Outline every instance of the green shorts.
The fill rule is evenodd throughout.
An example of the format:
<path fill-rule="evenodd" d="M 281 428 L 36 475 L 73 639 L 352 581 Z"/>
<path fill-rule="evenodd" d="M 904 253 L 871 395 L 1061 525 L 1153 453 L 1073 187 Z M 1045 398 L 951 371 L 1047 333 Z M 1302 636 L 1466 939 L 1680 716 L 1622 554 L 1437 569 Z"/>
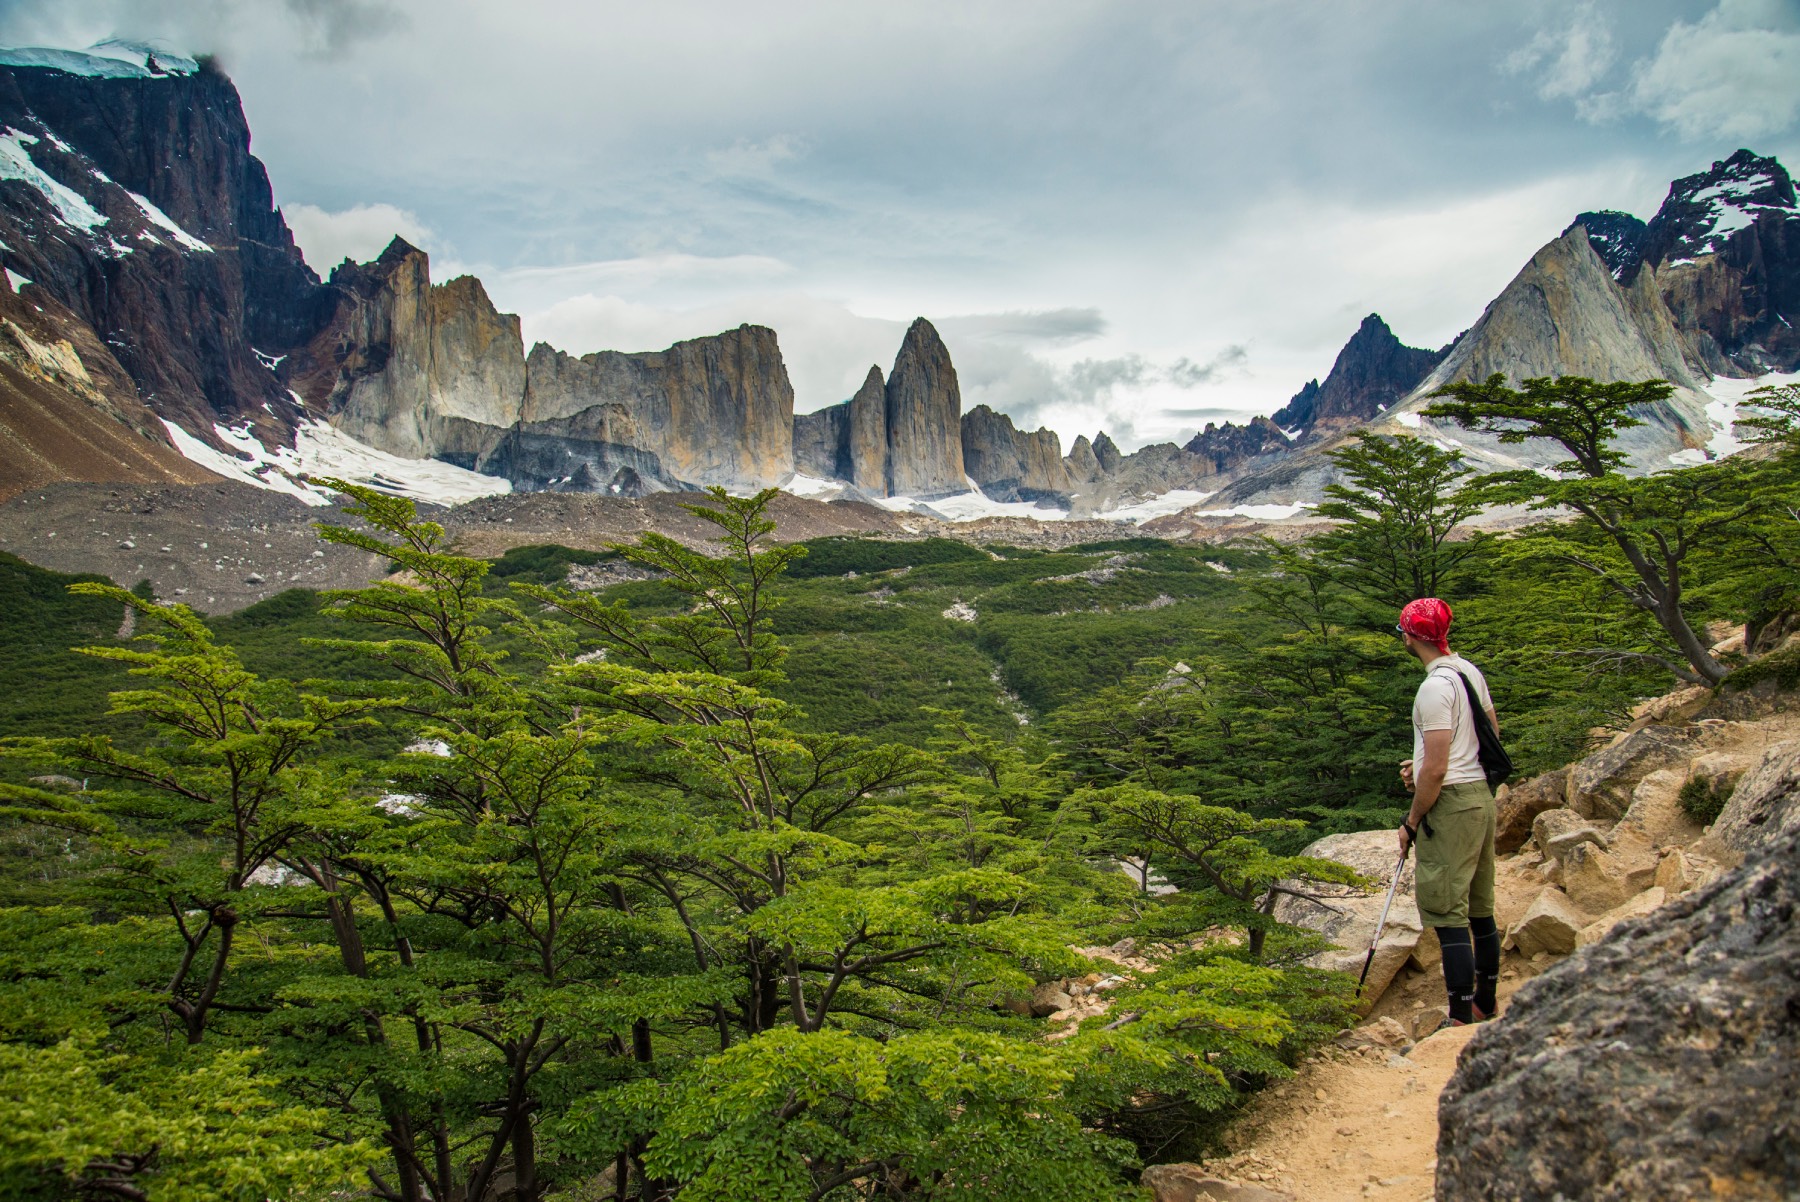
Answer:
<path fill-rule="evenodd" d="M 1433 833 L 1427 838 L 1422 828 L 1416 843 L 1416 898 L 1422 924 L 1431 928 L 1467 926 L 1470 918 L 1494 916 L 1496 810 L 1494 796 L 1484 781 L 1445 785 L 1426 819 Z"/>

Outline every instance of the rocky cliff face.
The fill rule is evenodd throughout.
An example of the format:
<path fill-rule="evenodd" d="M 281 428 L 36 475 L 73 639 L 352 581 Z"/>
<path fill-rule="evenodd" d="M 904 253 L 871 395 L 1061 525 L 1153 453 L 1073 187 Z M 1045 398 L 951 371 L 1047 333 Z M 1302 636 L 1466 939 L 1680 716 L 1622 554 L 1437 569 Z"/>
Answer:
<path fill-rule="evenodd" d="M 1449 347 L 1434 352 L 1404 346 L 1377 313 L 1368 315 L 1340 352 L 1322 386 L 1312 380 L 1281 410 L 1271 416 L 1275 425 L 1310 440 L 1372 419 L 1410 393 L 1447 354 Z"/>
<path fill-rule="evenodd" d="M 1000 501 L 1066 501 L 1071 487 L 1070 472 L 1061 455 L 1059 437 L 1046 427 L 1033 432 L 1016 431 L 1011 419 L 982 404 L 963 415 L 961 435 L 964 472 L 987 496 Z"/>
<path fill-rule="evenodd" d="M 413 458 L 442 457 L 469 467 L 493 448 L 506 428 L 517 422 L 525 383 L 525 367 L 518 317 L 497 312 L 478 281 L 467 276 L 436 287 L 431 284 L 428 255 L 397 238 L 370 264 L 343 263 L 333 272 L 329 285 L 335 305 L 325 328 L 281 365 L 283 379 L 309 406 L 355 438 L 390 453 Z"/>
<path fill-rule="evenodd" d="M 1407 400 L 1409 410 L 1428 404 L 1429 394 L 1451 382 L 1481 380 L 1497 373 L 1515 385 L 1532 377 L 1578 375 L 1604 382 L 1668 379 L 1677 389 L 1674 399 L 1642 412 L 1643 426 L 1625 432 L 1615 443 L 1647 469 L 1668 466 L 1668 455 L 1687 447 L 1703 446 L 1709 436 L 1700 381 L 1688 363 L 1684 349 L 1649 280 L 1636 278 L 1623 288 L 1594 250 L 1581 226 L 1577 228 L 1541 249 Z M 1489 438 L 1449 428 L 1437 432 L 1470 447 L 1477 457 L 1496 464 L 1552 455 L 1540 448 L 1502 448 Z"/>
<path fill-rule="evenodd" d="M 886 496 L 886 384 L 879 366 L 871 366 L 862 386 L 849 401 L 795 417 L 795 470 L 812 477 L 847 481 L 873 496 Z"/>
<path fill-rule="evenodd" d="M 145 401 L 198 437 L 213 439 L 212 423 L 248 421 L 266 435 L 284 436 L 294 409 L 257 351 L 276 357 L 313 334 L 329 305 L 276 210 L 265 170 L 249 152 L 249 131 L 233 85 L 214 69 L 182 60 L 126 65 L 81 54 L 65 54 L 52 66 L 35 66 L 31 52 L 0 52 L 0 127 L 8 164 L 0 179 L 0 263 L 69 311 L 106 343 Z"/>
<path fill-rule="evenodd" d="M 752 489 L 778 484 L 795 470 L 793 393 L 773 330 L 746 325 L 719 335 L 678 343 L 664 351 L 634 354 L 606 351 L 575 357 L 539 343 L 528 360 L 519 431 L 525 435 L 556 435 L 577 421 L 609 442 L 629 429 L 633 447 L 656 457 L 662 478 L 669 483 L 718 484 L 729 488 Z"/>
<path fill-rule="evenodd" d="M 1574 224 L 1584 227 L 1598 254 L 1623 284 L 1630 285 L 1645 271 L 1654 274 L 1657 293 L 1667 307 L 1688 358 L 1713 374 L 1740 375 L 1800 367 L 1800 342 L 1787 316 L 1800 308 L 1800 213 L 1792 180 L 1778 160 L 1742 149 L 1704 171 L 1676 180 L 1655 216 L 1647 224 L 1626 213 L 1582 213 Z"/>
<path fill-rule="evenodd" d="M 934 327 L 922 317 L 909 328 L 885 387 L 885 427 L 887 436 L 886 495 L 930 498 L 967 490 L 961 443 L 961 395 L 956 373 L 948 352 Z"/>
<path fill-rule="evenodd" d="M 875 497 L 902 496 L 931 499 L 969 490 L 963 463 L 961 395 L 955 369 L 946 347 L 930 322 L 920 317 L 909 327 L 890 374 L 884 380 L 878 367 L 872 367 L 862 387 L 849 401 L 804 415 L 794 420 L 797 471 L 848 481 Z"/>

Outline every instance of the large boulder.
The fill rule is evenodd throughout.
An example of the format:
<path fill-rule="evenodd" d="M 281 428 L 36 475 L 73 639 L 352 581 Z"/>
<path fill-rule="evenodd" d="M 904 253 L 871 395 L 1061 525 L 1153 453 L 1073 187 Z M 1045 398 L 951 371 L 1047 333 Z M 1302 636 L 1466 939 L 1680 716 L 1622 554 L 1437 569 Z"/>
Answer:
<path fill-rule="evenodd" d="M 1602 914 L 1623 904 L 1653 880 L 1654 865 L 1641 887 L 1634 887 L 1634 881 L 1625 861 L 1591 842 L 1575 845 L 1562 860 L 1561 884 L 1571 901 L 1589 914 Z"/>
<path fill-rule="evenodd" d="M 1568 805 L 1585 817 L 1610 820 L 1622 817 L 1631 806 L 1636 785 L 1653 771 L 1685 765 L 1696 752 L 1696 737 L 1689 728 L 1650 726 L 1631 733 L 1569 767 Z"/>
<path fill-rule="evenodd" d="M 1539 814 L 1565 805 L 1568 768 L 1560 768 L 1514 785 L 1504 787 L 1504 796 L 1497 798 L 1496 812 L 1497 816 L 1495 841 L 1496 851 L 1503 854 L 1518 850 L 1531 838 L 1534 821 Z"/>
<path fill-rule="evenodd" d="M 1685 767 L 1660 769 L 1649 774 L 1634 787 L 1631 804 L 1613 832 L 1615 839 L 1632 833 L 1654 847 L 1682 846 L 1702 836 L 1701 827 L 1682 808 L 1678 795 L 1689 777 Z"/>
<path fill-rule="evenodd" d="M 1436 1196 L 1456 1200 L 1584 1199 L 1605 1202 L 1636 1200 L 1787 1199 L 1800 1195 L 1800 1004 L 1800 832 L 1792 832 L 1713 884 L 1674 899 L 1529 982 L 1514 995 L 1505 1021 L 1487 1027 L 1467 1049 L 1441 1100 Z"/>
<path fill-rule="evenodd" d="M 1652 912 L 1665 903 L 1668 893 L 1661 887 L 1653 887 L 1630 899 L 1620 906 L 1604 914 L 1578 932 L 1576 942 L 1578 947 L 1584 947 L 1601 941 L 1621 922 L 1631 918 L 1636 918 Z"/>
<path fill-rule="evenodd" d="M 1588 917 L 1564 894 L 1555 888 L 1545 888 L 1535 899 L 1518 922 L 1509 929 L 1504 942 L 1529 958 L 1541 953 L 1565 955 L 1575 950 L 1580 930 L 1588 923 Z"/>
<path fill-rule="evenodd" d="M 1745 853 L 1800 828 L 1800 739 L 1779 744 L 1767 751 L 1758 764 L 1741 778 L 1711 831 L 1712 837 L 1738 852 Z"/>
<path fill-rule="evenodd" d="M 1328 836 L 1310 844 L 1303 855 L 1344 863 L 1374 883 L 1367 891 L 1344 885 L 1286 881 L 1288 886 L 1311 895 L 1310 899 L 1282 893 L 1273 912 L 1276 920 L 1317 931 L 1336 946 L 1308 960 L 1316 968 L 1361 974 L 1397 862 L 1397 849 L 1393 830 L 1383 829 Z M 1413 863 L 1407 859 L 1389 916 L 1361 995 L 1365 1006 L 1373 1005 L 1411 955 L 1424 933 L 1413 892 Z"/>

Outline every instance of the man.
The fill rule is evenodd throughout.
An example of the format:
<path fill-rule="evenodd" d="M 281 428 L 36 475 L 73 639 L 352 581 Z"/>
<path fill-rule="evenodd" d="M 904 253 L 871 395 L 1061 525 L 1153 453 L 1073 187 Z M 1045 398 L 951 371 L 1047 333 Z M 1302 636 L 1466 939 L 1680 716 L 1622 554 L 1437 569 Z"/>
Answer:
<path fill-rule="evenodd" d="M 1495 802 L 1480 761 L 1475 721 L 1462 680 L 1468 680 L 1497 733 L 1499 724 L 1485 680 L 1476 666 L 1449 651 L 1448 634 L 1453 612 L 1438 598 L 1423 598 L 1405 605 L 1397 627 L 1410 651 L 1427 670 L 1413 707 L 1414 756 L 1401 764 L 1401 777 L 1414 799 L 1398 835 L 1399 851 L 1416 848 L 1416 898 L 1422 922 L 1435 930 L 1441 949 L 1451 1026 L 1486 1020 L 1495 1013 L 1501 941 L 1494 918 Z"/>

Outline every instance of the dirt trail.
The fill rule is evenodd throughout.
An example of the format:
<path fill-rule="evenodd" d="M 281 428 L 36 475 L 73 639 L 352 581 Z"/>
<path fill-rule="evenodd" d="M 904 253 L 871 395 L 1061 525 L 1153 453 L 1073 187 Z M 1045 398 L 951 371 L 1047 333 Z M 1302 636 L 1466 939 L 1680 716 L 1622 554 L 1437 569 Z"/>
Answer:
<path fill-rule="evenodd" d="M 1295 1077 L 1260 1094 L 1226 1136 L 1231 1154 L 1203 1162 L 1204 1170 L 1215 1177 L 1286 1193 L 1298 1202 L 1361 1202 L 1366 1199 L 1418 1202 L 1434 1199 L 1438 1100 L 1464 1046 L 1483 1030 L 1480 1025 L 1443 1030 L 1412 1044 L 1403 1032 L 1428 1033 L 1444 1016 L 1443 980 L 1437 965 L 1404 968 L 1359 1027 L 1299 1066 Z M 1503 957 L 1498 996 L 1501 1016 L 1515 990 L 1561 958 L 1540 956 L 1533 961 L 1508 950 Z M 1508 857 L 1502 860 L 1498 892 L 1502 919 L 1523 908 L 1525 889 Z M 1427 934 L 1419 949 L 1429 957 L 1435 941 Z"/>

